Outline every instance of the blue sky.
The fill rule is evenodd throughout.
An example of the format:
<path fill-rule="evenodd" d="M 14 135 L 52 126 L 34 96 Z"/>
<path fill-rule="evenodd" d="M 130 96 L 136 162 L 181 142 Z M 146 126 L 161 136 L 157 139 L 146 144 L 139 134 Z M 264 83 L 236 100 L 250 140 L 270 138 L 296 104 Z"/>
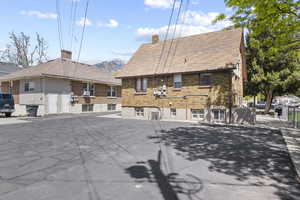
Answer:
<path fill-rule="evenodd" d="M 101 0 L 90 0 L 90 4 L 88 12 L 88 18 L 86 31 L 80 60 L 92 63 L 102 60 L 107 60 L 115 58 L 129 59 L 131 54 L 143 43 L 148 42 L 152 34 L 160 34 L 162 38 L 166 30 L 171 10 L 172 0 L 111 0 L 107 1 Z M 3 49 L 8 41 L 8 34 L 10 31 L 23 32 L 33 37 L 36 32 L 40 33 L 48 43 L 49 48 L 48 53 L 50 58 L 54 58 L 59 56 L 60 47 L 58 36 L 56 14 L 56 0 L 2 0 L 0 16 L 2 20 L 0 22 L 1 27 L 0 32 L 0 49 Z M 212 19 L 219 13 L 230 12 L 230 10 L 225 8 L 223 0 L 190 0 L 191 2 L 186 16 L 177 29 L 183 36 L 218 30 L 230 24 L 229 22 L 223 22 L 216 25 L 211 25 Z M 85 5 L 87 0 L 59 0 L 60 4 L 60 11 L 62 15 L 62 28 L 64 47 L 66 49 L 72 50 L 77 58 L 77 55 L 82 28 Z M 71 21 L 71 9 L 72 1 L 77 2 L 78 6 L 76 19 L 74 22 L 74 40 L 72 49 L 70 40 L 71 36 L 70 27 Z"/>

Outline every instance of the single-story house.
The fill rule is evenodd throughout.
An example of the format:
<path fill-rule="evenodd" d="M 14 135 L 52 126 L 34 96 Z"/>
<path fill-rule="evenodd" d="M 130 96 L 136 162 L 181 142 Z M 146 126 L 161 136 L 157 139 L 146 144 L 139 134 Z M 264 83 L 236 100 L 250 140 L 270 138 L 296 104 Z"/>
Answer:
<path fill-rule="evenodd" d="M 111 73 L 106 72 L 94 66 L 78 62 L 72 61 L 72 52 L 64 50 L 62 50 L 60 58 L 53 60 L 0 77 L 1 87 L 3 92 L 9 92 L 13 94 L 15 102 L 15 111 L 13 115 L 27 115 L 27 108 L 31 105 L 38 105 L 38 115 L 65 113 L 98 112 L 120 110 L 121 106 L 121 81 L 113 77 Z"/>
<path fill-rule="evenodd" d="M 2 76 L 18 71 L 23 69 L 23 68 L 13 63 L 0 62 L 0 76 Z"/>
<path fill-rule="evenodd" d="M 15 64 L 11 63 L 4 62 L 0 62 L 0 77 L 17 71 L 24 69 L 23 68 Z M 1 86 L 0 88 L 0 92 L 2 92 L 1 90 Z"/>
<path fill-rule="evenodd" d="M 201 121 L 220 122 L 228 121 L 232 114 L 232 109 L 242 105 L 243 95 L 243 84 L 247 75 L 246 71 L 244 37 L 243 30 L 239 28 L 237 29 L 225 30 L 162 41 L 160 41 L 158 35 L 154 35 L 152 39 L 152 43 L 143 44 L 132 57 L 120 73 L 117 78 L 122 79 L 122 114 L 123 118 L 156 119 L 193 120 Z"/>

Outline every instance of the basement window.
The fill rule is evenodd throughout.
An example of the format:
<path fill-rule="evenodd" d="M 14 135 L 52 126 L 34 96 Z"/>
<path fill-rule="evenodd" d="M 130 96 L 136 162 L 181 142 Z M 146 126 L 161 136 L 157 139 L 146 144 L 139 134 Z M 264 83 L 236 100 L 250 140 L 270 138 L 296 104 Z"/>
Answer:
<path fill-rule="evenodd" d="M 192 115 L 192 119 L 195 120 L 203 120 L 204 118 L 204 109 L 192 109 L 191 111 Z"/>
<path fill-rule="evenodd" d="M 171 108 L 170 111 L 171 117 L 176 117 L 177 113 L 175 108 Z"/>
<path fill-rule="evenodd" d="M 180 74 L 175 74 L 173 78 L 174 78 L 173 87 L 177 89 L 180 89 L 182 86 L 182 75 Z"/>
<path fill-rule="evenodd" d="M 137 79 L 136 80 L 136 92 L 145 92 L 147 91 L 148 79 L 146 78 L 139 78 Z"/>
<path fill-rule="evenodd" d="M 225 115 L 225 110 L 221 110 L 217 109 L 219 110 L 213 110 L 213 113 L 214 121 L 225 121 L 225 117 L 226 113 Z"/>
<path fill-rule="evenodd" d="M 94 110 L 94 104 L 83 104 L 82 107 L 82 112 L 93 112 Z"/>
<path fill-rule="evenodd" d="M 116 109 L 116 104 L 108 104 L 107 106 L 107 110 L 110 111 L 115 111 Z"/>
<path fill-rule="evenodd" d="M 32 81 L 26 80 L 24 84 L 24 90 L 25 92 L 29 92 L 34 91 L 35 87 L 35 83 Z"/>
<path fill-rule="evenodd" d="M 200 86 L 211 86 L 211 74 L 200 74 Z"/>
<path fill-rule="evenodd" d="M 135 108 L 135 113 L 137 117 L 144 117 L 144 108 Z"/>

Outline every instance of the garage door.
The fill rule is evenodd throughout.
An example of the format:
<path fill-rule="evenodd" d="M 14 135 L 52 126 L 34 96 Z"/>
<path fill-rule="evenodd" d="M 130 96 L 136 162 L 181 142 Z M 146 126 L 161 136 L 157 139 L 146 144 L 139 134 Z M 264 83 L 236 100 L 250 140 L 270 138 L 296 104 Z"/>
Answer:
<path fill-rule="evenodd" d="M 46 95 L 48 96 L 48 113 L 50 114 L 54 114 L 58 112 L 58 95 L 56 94 L 50 94 Z"/>
<path fill-rule="evenodd" d="M 61 107 L 60 111 L 63 113 L 69 113 L 70 111 L 70 100 L 71 96 L 69 95 L 62 94 L 61 97 Z"/>

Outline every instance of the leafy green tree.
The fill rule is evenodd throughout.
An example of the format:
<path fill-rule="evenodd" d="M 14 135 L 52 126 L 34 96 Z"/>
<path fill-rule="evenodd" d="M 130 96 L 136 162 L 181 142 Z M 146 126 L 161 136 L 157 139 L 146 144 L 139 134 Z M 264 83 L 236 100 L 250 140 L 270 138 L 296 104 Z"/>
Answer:
<path fill-rule="evenodd" d="M 299 59 L 300 39 L 300 16 L 299 11 L 300 5 L 300 1 L 290 0 L 225 0 L 226 5 L 234 10 L 232 16 L 219 15 L 216 21 L 228 18 L 233 22 L 234 26 L 247 28 L 248 33 L 247 46 L 247 61 L 249 80 L 246 87 L 248 94 L 256 94 L 259 92 L 264 94 L 267 100 L 266 113 L 270 110 L 271 103 L 274 95 L 280 95 L 284 93 L 300 93 L 299 89 L 300 75 Z"/>

